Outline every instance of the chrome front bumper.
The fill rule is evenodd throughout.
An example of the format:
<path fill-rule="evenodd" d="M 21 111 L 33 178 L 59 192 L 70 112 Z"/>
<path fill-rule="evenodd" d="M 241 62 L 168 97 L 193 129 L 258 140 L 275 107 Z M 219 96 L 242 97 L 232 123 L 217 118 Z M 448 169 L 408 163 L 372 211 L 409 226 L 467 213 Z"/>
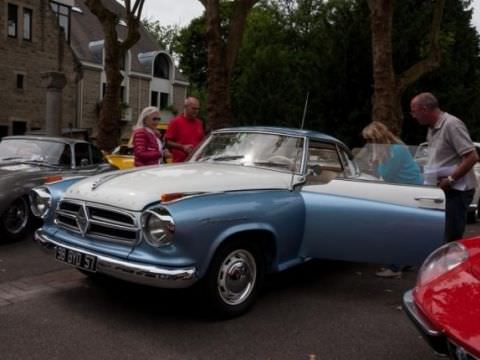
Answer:
<path fill-rule="evenodd" d="M 58 245 L 66 249 L 97 257 L 96 272 L 107 275 L 127 281 L 156 287 L 167 288 L 184 288 L 192 286 L 198 279 L 195 267 L 189 267 L 176 269 L 172 269 L 121 260 L 79 248 L 56 241 L 46 234 L 39 228 L 34 235 L 34 239 L 46 252 L 54 254 Z"/>
<path fill-rule="evenodd" d="M 436 353 L 441 356 L 447 356 L 448 352 L 448 349 L 446 337 L 440 331 L 436 330 L 430 322 L 421 312 L 416 305 L 414 301 L 412 290 L 405 292 L 403 298 L 403 303 L 405 311 L 411 320 L 417 328 L 423 337 Z"/>

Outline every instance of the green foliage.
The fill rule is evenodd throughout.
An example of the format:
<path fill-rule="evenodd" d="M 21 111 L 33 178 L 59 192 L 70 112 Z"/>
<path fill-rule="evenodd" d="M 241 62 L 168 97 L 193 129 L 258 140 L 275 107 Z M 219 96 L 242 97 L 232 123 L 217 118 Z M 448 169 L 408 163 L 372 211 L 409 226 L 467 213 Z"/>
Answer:
<path fill-rule="evenodd" d="M 174 45 L 180 28 L 176 25 L 161 25 L 159 21 L 157 20 L 143 19 L 142 21 L 143 25 L 149 34 L 154 37 L 158 44 L 160 48 L 172 54 L 174 53 Z"/>
<path fill-rule="evenodd" d="M 199 18 L 193 19 L 189 26 L 180 30 L 174 46 L 174 51 L 181 55 L 179 63 L 180 70 L 188 77 L 194 88 L 206 88 L 207 78 L 207 46 L 205 36 L 205 20 L 203 16 Z"/>
<path fill-rule="evenodd" d="M 352 147 L 360 145 L 360 131 L 371 119 L 372 77 L 371 41 L 369 8 L 365 0 L 264 0 L 255 7 L 250 14 L 231 84 L 231 98 L 237 125 L 250 124 L 300 127 L 306 96 L 309 92 L 309 104 L 304 127 L 326 132 L 339 137 Z M 480 139 L 480 78 L 479 35 L 470 25 L 471 11 L 467 9 L 469 1 L 447 0 L 441 34 L 442 62 L 438 70 L 422 78 L 404 94 L 403 103 L 405 114 L 403 137 L 407 143 L 418 143 L 424 140 L 426 129 L 417 125 L 408 113 L 410 97 L 421 91 L 431 91 L 437 95 L 444 109 L 464 119 L 474 138 Z M 395 70 L 398 75 L 426 56 L 433 6 L 430 0 L 400 0 L 395 2 L 393 44 Z M 205 23 L 203 17 L 192 21 L 188 27 L 181 30 L 174 48 L 180 56 L 180 67 L 193 84 L 194 92 L 201 95 L 206 93 L 207 54 L 204 34 Z M 224 25 L 228 20 L 228 3 L 223 9 Z"/>

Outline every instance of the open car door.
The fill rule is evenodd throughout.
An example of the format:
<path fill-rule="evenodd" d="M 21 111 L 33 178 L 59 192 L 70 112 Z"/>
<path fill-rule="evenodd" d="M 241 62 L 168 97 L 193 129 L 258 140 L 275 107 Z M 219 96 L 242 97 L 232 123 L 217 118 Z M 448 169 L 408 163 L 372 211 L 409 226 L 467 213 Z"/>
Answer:
<path fill-rule="evenodd" d="M 305 203 L 305 231 L 300 254 L 305 257 L 368 262 L 385 264 L 416 265 L 421 264 L 428 254 L 444 242 L 445 201 L 443 192 L 438 188 L 420 185 L 407 185 L 387 183 L 377 179 L 366 179 L 359 176 L 349 176 L 340 149 L 324 144 L 310 144 L 309 163 L 316 162 L 319 174 L 309 173 L 300 191 Z M 325 176 L 334 172 L 334 176 Z"/>

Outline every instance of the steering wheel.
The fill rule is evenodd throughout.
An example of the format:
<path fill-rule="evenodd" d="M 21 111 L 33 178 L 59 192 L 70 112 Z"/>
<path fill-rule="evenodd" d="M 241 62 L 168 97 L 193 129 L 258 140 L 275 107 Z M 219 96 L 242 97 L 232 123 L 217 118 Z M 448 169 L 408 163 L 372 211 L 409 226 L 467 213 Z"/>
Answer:
<path fill-rule="evenodd" d="M 295 162 L 291 159 L 285 156 L 281 155 L 274 155 L 268 158 L 267 159 L 268 162 L 276 163 L 285 164 L 290 167 L 293 167 L 294 163 Z"/>

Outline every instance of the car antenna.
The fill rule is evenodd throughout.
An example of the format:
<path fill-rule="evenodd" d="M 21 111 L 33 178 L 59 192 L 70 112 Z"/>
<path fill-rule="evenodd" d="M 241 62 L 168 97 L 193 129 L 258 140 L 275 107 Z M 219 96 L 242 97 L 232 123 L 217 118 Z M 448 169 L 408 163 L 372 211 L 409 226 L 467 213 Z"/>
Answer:
<path fill-rule="evenodd" d="M 301 128 L 303 131 L 306 116 L 308 107 L 309 96 L 309 92 L 307 92 L 304 108 L 302 119 L 300 130 Z"/>
<path fill-rule="evenodd" d="M 302 118 L 301 125 L 300 129 L 303 130 L 306 116 L 308 107 L 309 96 L 309 92 L 307 92 Z M 293 190 L 293 186 L 295 173 L 299 156 L 299 153 L 298 150 L 295 158 L 294 167 L 292 170 L 292 174 L 290 182 L 289 189 L 291 191 Z"/>

